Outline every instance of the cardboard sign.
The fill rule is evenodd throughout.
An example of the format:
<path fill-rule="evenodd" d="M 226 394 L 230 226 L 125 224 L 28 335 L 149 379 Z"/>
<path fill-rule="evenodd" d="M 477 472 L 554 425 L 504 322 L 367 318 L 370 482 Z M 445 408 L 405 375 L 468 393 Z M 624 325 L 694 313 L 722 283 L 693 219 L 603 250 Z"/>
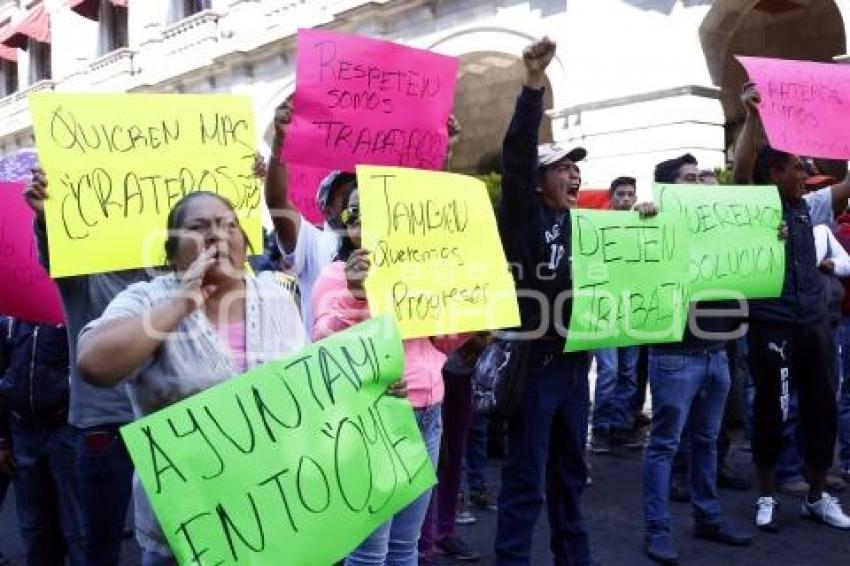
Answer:
<path fill-rule="evenodd" d="M 759 110 L 771 147 L 803 156 L 850 160 L 850 67 L 845 65 L 737 56 L 738 61 L 743 65 L 752 81 L 756 83 L 762 96 L 762 101 Z"/>
<path fill-rule="evenodd" d="M 411 169 L 368 166 L 357 166 L 357 172 L 362 223 L 362 246 L 372 252 L 370 272 L 365 283 L 370 310 L 373 316 L 391 312 L 399 325 L 403 339 L 518 326 L 519 318 L 514 281 L 509 271 L 485 185 L 479 180 L 461 175 Z"/>
<path fill-rule="evenodd" d="M 47 174 L 50 198 L 45 203 L 49 238 L 51 276 L 56 277 L 165 265 L 166 218 L 175 203 L 192 191 L 207 190 L 229 199 L 255 249 L 262 249 L 261 190 L 253 172 L 255 141 L 252 106 L 248 97 L 218 95 L 98 94 L 50 93 L 36 93 L 28 96 L 40 161 Z"/>
<path fill-rule="evenodd" d="M 49 277 L 39 262 L 33 230 L 34 214 L 21 196 L 26 184 L 0 182 L 0 313 L 31 322 L 58 324 L 64 321 L 61 299 L 55 284 Z"/>
<path fill-rule="evenodd" d="M 121 428 L 139 478 L 177 560 L 182 564 L 229 564 L 309 566 L 334 563 L 348 554 L 376 528 L 436 483 L 435 473 L 408 400 L 387 395 L 387 386 L 401 377 L 404 352 L 397 328 L 389 317 L 370 320 L 310 346 L 282 361 L 269 363 Z"/>
<path fill-rule="evenodd" d="M 436 170 L 443 167 L 448 145 L 447 122 L 453 106 L 457 59 L 385 41 L 313 29 L 300 29 L 297 38 L 297 62 L 293 120 L 286 137 L 281 159 L 291 163 L 353 171 L 357 164 L 396 165 Z"/>

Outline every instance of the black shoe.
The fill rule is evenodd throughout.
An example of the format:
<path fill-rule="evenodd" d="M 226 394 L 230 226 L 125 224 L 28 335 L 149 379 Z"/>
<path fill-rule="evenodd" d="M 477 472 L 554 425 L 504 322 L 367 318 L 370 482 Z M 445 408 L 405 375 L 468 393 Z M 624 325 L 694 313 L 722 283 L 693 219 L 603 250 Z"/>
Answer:
<path fill-rule="evenodd" d="M 611 454 L 611 439 L 608 432 L 600 430 L 592 433 L 591 448 L 592 454 L 603 455 Z"/>
<path fill-rule="evenodd" d="M 475 507 L 479 509 L 493 511 L 497 510 L 497 505 L 493 495 L 486 487 L 479 490 L 471 490 L 469 494 L 469 502 Z"/>
<path fill-rule="evenodd" d="M 670 486 L 669 495 L 670 500 L 679 503 L 689 503 L 691 500 L 691 491 L 683 479 L 672 478 Z"/>
<path fill-rule="evenodd" d="M 706 523 L 696 522 L 694 528 L 694 536 L 697 538 L 734 546 L 748 546 L 752 544 L 754 537 L 753 533 L 735 529 L 725 521 L 717 523 Z"/>
<path fill-rule="evenodd" d="M 642 412 L 638 412 L 634 417 L 635 426 L 639 428 L 646 428 L 650 426 L 651 422 L 651 418 Z"/>
<path fill-rule="evenodd" d="M 436 552 L 450 557 L 459 561 L 478 561 L 481 557 L 480 553 L 471 549 L 459 536 L 448 536 L 436 540 L 435 545 Z"/>
<path fill-rule="evenodd" d="M 643 433 L 640 429 L 635 428 L 631 429 L 615 429 L 610 432 L 610 444 L 612 448 L 616 446 L 622 446 L 630 450 L 639 450 L 643 448 L 645 441 L 645 437 Z"/>
<path fill-rule="evenodd" d="M 736 491 L 748 491 L 752 488 L 752 484 L 747 479 L 741 475 L 736 473 L 731 469 L 725 466 L 718 470 L 717 483 L 718 487 Z"/>
<path fill-rule="evenodd" d="M 662 534 L 648 534 L 645 538 L 644 550 L 647 556 L 651 559 L 662 564 L 669 565 L 674 565 L 678 564 L 679 556 L 673 546 L 668 533 Z"/>

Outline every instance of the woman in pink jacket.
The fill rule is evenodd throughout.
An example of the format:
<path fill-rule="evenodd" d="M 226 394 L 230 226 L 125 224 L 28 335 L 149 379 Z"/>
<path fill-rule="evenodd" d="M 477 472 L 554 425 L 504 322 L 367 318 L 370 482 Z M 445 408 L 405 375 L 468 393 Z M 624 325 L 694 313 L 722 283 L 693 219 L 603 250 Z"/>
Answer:
<path fill-rule="evenodd" d="M 340 216 L 347 230 L 337 259 L 323 271 L 315 285 L 312 298 L 314 340 L 319 340 L 368 319 L 370 315 L 362 284 L 370 267 L 369 252 L 360 248 L 360 221 L 358 192 L 356 188 L 349 195 L 347 207 Z M 433 464 L 436 469 L 442 432 L 441 409 L 443 394 L 442 368 L 449 353 L 461 345 L 468 336 L 449 338 L 419 338 L 405 341 L 404 380 L 409 400 L 414 409 L 416 419 Z M 422 524 L 425 518 L 431 494 L 429 490 L 372 533 L 346 560 L 346 566 L 376 565 L 403 566 L 416 566 L 418 561 L 417 544 Z"/>

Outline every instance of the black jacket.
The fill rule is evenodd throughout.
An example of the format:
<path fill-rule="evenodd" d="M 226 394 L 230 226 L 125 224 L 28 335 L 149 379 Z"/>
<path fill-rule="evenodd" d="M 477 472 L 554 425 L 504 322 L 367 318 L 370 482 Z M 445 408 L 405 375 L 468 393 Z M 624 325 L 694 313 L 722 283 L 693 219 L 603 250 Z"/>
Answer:
<path fill-rule="evenodd" d="M 824 289 L 818 266 L 815 247 L 812 222 L 806 202 L 787 203 L 783 201 L 783 220 L 787 223 L 789 235 L 785 244 L 785 277 L 781 297 L 777 299 L 763 299 L 750 301 L 750 318 L 754 320 L 791 324 L 814 324 L 823 321 L 826 317 L 823 298 Z"/>
<path fill-rule="evenodd" d="M 515 111 L 503 143 L 503 163 L 502 192 L 497 211 L 499 231 L 507 259 L 511 265 L 517 287 L 522 330 L 534 330 L 540 327 L 542 318 L 548 335 L 557 336 L 555 324 L 556 319 L 566 327 L 569 322 L 572 300 L 556 301 L 561 292 L 569 293 L 572 289 L 570 248 L 571 229 L 569 212 L 554 211 L 545 205 L 537 191 L 539 185 L 537 159 L 538 133 L 543 114 L 543 91 L 524 87 L 517 101 Z M 528 294 L 546 297 L 543 303 Z"/>
<path fill-rule="evenodd" d="M 6 317 L 0 317 L 0 438 L 8 439 L 8 427 L 10 415 L 29 423 L 46 426 L 64 423 L 67 413 L 69 389 L 69 362 L 67 333 L 64 325 L 35 324 Z"/>

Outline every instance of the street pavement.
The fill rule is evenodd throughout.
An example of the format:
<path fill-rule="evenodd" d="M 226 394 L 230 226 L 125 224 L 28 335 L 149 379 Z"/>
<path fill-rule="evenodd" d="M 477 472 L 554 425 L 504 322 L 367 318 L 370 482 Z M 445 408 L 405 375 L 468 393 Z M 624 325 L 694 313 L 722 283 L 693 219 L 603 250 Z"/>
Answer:
<path fill-rule="evenodd" d="M 779 534 L 759 534 L 751 548 L 733 548 L 694 539 L 690 534 L 692 522 L 689 505 L 672 503 L 674 538 L 681 556 L 681 564 L 691 566 L 847 566 L 850 562 L 850 533 L 835 530 L 799 517 L 799 500 L 781 495 L 783 527 Z M 641 486 L 640 453 L 631 452 L 616 456 L 591 456 L 593 483 L 584 496 L 584 509 L 595 562 L 607 566 L 637 566 L 653 564 L 642 555 Z M 480 564 L 490 564 L 493 560 L 492 544 L 495 531 L 495 511 L 473 510 L 478 520 L 474 525 L 457 527 L 457 532 L 484 555 Z M 11 489 L 0 515 L 0 549 L 16 564 L 25 565 L 23 550 L 14 512 L 14 495 Z M 750 529 L 756 492 L 736 492 L 721 490 L 722 503 L 728 517 Z M 534 543 L 533 566 L 552 564 L 548 554 L 548 534 L 544 513 L 538 526 Z M 133 540 L 129 537 L 125 542 L 122 566 L 134 566 L 139 563 L 138 550 Z M 732 454 L 733 465 L 749 473 L 750 456 L 738 443 Z M 498 462 L 493 461 L 489 471 L 493 486 L 498 484 Z M 840 494 L 845 510 L 850 510 L 850 494 Z M 440 564 L 451 564 L 447 559 Z"/>

